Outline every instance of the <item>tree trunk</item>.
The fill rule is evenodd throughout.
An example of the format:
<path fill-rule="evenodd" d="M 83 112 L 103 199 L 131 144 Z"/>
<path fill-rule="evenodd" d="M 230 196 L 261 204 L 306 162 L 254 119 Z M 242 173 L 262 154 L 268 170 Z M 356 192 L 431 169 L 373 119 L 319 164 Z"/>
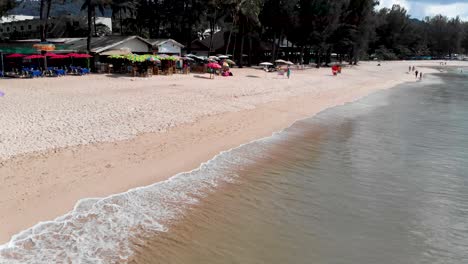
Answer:
<path fill-rule="evenodd" d="M 50 14 L 52 2 L 52 0 L 49 0 L 47 3 L 46 15 L 44 19 L 44 40 L 40 40 L 43 41 L 47 41 L 48 25 L 48 21 Z"/>
<path fill-rule="evenodd" d="M 97 36 L 97 32 L 96 19 L 96 11 L 94 7 L 93 10 L 93 18 L 94 34 L 92 35 Z"/>
<path fill-rule="evenodd" d="M 93 12 L 91 11 L 95 8 L 90 5 L 88 5 L 87 12 L 87 21 L 88 25 L 87 46 L 87 50 L 89 54 L 91 50 L 91 46 L 92 30 L 92 18 Z"/>
<path fill-rule="evenodd" d="M 234 36 L 234 43 L 232 55 L 232 58 L 235 58 L 235 54 L 237 45 L 238 34 L 236 33 Z"/>
<path fill-rule="evenodd" d="M 273 63 L 275 59 L 276 49 L 276 32 L 274 32 L 272 47 L 271 62 Z"/>
<path fill-rule="evenodd" d="M 119 9 L 119 14 L 120 26 L 119 24 L 120 28 L 120 35 L 123 35 L 123 26 L 122 15 L 122 11 L 123 10 Z"/>
<path fill-rule="evenodd" d="M 40 27 L 40 36 L 41 42 L 44 42 L 46 38 L 44 32 L 45 34 L 44 23 L 44 11 L 45 1 L 47 0 L 41 0 L 40 5 L 40 18 L 41 22 Z"/>
<path fill-rule="evenodd" d="M 252 64 L 252 51 L 253 45 L 252 40 L 252 36 L 249 36 L 249 55 L 248 66 L 250 67 Z"/>
<path fill-rule="evenodd" d="M 242 68 L 243 66 L 243 57 L 244 47 L 245 33 L 245 29 L 243 24 L 242 29 L 241 41 L 240 52 L 240 58 L 239 62 L 240 60 L 239 67 Z"/>
<path fill-rule="evenodd" d="M 215 10 L 214 15 L 212 19 L 211 21 L 210 19 L 210 42 L 208 55 L 210 55 L 212 54 L 213 44 L 213 39 L 215 27 L 217 12 L 217 10 Z"/>
<path fill-rule="evenodd" d="M 233 31 L 236 23 L 236 17 L 234 14 L 233 18 L 233 22 L 229 35 L 226 47 L 226 50 L 225 55 L 229 54 L 228 53 L 229 48 L 231 40 L 232 34 Z"/>
<path fill-rule="evenodd" d="M 320 68 L 321 66 L 321 56 L 322 54 L 321 49 L 318 49 L 316 53 L 316 68 Z"/>
<path fill-rule="evenodd" d="M 304 64 L 304 47 L 302 44 L 301 49 L 300 55 L 299 62 L 301 65 Z"/>

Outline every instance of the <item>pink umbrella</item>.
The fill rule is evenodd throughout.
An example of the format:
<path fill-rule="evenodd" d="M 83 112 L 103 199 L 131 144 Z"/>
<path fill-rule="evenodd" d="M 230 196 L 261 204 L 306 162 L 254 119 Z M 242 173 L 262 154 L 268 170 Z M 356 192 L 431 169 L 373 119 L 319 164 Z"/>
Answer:
<path fill-rule="evenodd" d="M 50 52 L 45 53 L 45 56 L 48 57 L 52 57 L 58 55 L 58 54 Z"/>
<path fill-rule="evenodd" d="M 24 57 L 24 59 L 35 59 L 46 58 L 42 55 L 32 55 Z"/>
<path fill-rule="evenodd" d="M 211 62 L 213 63 L 208 63 L 207 66 L 208 68 L 215 69 L 220 69 L 223 67 L 217 63 L 215 63 Z"/>
<path fill-rule="evenodd" d="M 27 55 L 16 53 L 12 54 L 9 55 L 5 57 L 7 58 L 21 58 L 26 56 Z"/>
<path fill-rule="evenodd" d="M 91 58 L 94 57 L 88 54 L 77 54 L 80 55 L 76 58 Z"/>

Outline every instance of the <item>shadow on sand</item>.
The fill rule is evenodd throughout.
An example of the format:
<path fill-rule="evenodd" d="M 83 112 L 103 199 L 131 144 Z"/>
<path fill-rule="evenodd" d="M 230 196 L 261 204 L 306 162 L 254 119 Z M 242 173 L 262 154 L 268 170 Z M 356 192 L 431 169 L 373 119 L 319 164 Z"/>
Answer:
<path fill-rule="evenodd" d="M 207 79 L 213 79 L 211 78 L 206 76 L 198 75 L 193 75 L 194 78 Z"/>

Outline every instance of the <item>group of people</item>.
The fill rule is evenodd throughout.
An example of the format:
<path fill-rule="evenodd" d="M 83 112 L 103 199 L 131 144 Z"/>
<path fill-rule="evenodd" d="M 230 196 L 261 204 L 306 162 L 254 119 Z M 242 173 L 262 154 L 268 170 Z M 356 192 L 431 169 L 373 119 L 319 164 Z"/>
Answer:
<path fill-rule="evenodd" d="M 416 73 L 415 74 L 416 79 L 422 80 L 423 76 L 423 73 L 420 71 L 416 70 L 415 66 L 409 66 L 409 70 L 410 74 L 412 72 Z"/>

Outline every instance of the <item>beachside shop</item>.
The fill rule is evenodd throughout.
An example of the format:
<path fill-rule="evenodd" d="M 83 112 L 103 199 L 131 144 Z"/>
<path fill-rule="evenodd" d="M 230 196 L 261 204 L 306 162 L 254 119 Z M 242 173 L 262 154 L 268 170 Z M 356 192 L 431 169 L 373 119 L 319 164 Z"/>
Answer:
<path fill-rule="evenodd" d="M 78 66 L 90 68 L 99 73 L 130 73 L 134 75 L 171 74 L 182 68 L 183 63 L 180 58 L 184 46 L 176 41 L 171 39 L 147 39 L 137 36 L 104 36 L 91 38 L 90 49 L 90 54 L 92 57 L 86 60 L 76 61 L 65 60 L 55 61 L 64 64 L 59 66 L 63 67 L 78 63 L 85 64 Z M 48 39 L 49 43 L 53 43 L 57 48 L 55 52 L 63 54 L 69 52 L 75 52 L 83 54 L 87 52 L 87 38 L 63 38 L 61 39 Z M 4 44 L 3 53 L 8 55 L 12 53 L 35 54 L 39 52 L 32 47 L 40 40 L 34 39 L 24 40 Z M 16 68 L 24 67 L 24 62 L 21 58 L 14 61 Z M 46 65 L 34 65 L 41 67 Z M 148 60 L 143 62 L 143 58 Z"/>

